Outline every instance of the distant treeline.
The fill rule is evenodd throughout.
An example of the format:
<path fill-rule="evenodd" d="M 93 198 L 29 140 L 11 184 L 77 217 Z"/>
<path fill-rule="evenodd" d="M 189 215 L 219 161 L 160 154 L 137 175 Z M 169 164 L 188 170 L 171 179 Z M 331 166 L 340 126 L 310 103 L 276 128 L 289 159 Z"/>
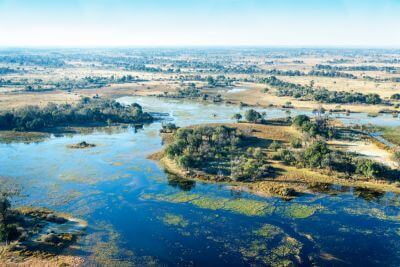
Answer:
<path fill-rule="evenodd" d="M 336 71 L 325 71 L 313 70 L 308 73 L 309 76 L 313 76 L 330 77 L 336 77 L 353 79 L 357 79 L 358 78 L 354 75 L 349 73 L 340 72 Z"/>
<path fill-rule="evenodd" d="M 286 82 L 276 78 L 274 75 L 270 77 L 261 79 L 260 82 L 267 84 L 276 88 L 278 96 L 288 96 L 307 101 L 314 100 L 323 103 L 340 103 L 338 104 L 353 103 L 378 104 L 383 102 L 378 94 L 366 94 L 349 92 L 335 91 L 330 91 L 325 88 L 315 88 L 311 86 L 297 84 Z"/>
<path fill-rule="evenodd" d="M 139 123 L 150 122 L 154 119 L 149 113 L 145 113 L 140 105 L 136 104 L 125 106 L 113 100 L 108 100 L 84 98 L 77 104 L 75 105 L 66 104 L 58 105 L 51 103 L 44 107 L 33 106 L 29 106 L 18 109 L 7 111 L 0 113 L 0 130 L 34 131 L 59 126 L 78 125 L 94 123 Z"/>
<path fill-rule="evenodd" d="M 46 67 L 62 67 L 66 65 L 64 61 L 60 58 L 56 56 L 33 55 L 14 55 L 10 56 L 6 55 L 8 56 L 0 56 L 0 62 L 3 63 L 9 63 L 21 65 L 37 66 Z"/>
<path fill-rule="evenodd" d="M 394 72 L 398 69 L 396 67 L 390 66 L 382 66 L 384 67 L 372 66 L 368 65 L 364 66 L 335 66 L 329 65 L 317 64 L 316 66 L 315 64 L 315 69 L 322 70 L 344 71 L 379 71 Z"/>

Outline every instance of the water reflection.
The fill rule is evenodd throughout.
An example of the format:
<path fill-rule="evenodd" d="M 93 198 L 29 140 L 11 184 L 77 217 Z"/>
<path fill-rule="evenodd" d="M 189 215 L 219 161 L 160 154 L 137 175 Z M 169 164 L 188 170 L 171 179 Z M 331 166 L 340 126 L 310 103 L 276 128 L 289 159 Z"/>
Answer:
<path fill-rule="evenodd" d="M 185 179 L 182 178 L 176 175 L 169 173 L 167 173 L 168 184 L 173 187 L 176 188 L 178 188 L 184 191 L 189 191 L 196 187 L 196 182 L 191 180 Z"/>
<path fill-rule="evenodd" d="M 382 191 L 376 190 L 360 187 L 354 187 L 353 190 L 353 194 L 357 197 L 363 199 L 367 201 L 378 201 L 383 198 L 386 193 Z"/>

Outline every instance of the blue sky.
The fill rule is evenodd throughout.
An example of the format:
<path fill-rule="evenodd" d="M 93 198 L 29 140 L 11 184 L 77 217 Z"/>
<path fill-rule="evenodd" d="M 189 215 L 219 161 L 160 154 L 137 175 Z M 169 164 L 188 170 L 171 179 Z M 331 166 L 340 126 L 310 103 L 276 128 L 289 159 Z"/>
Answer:
<path fill-rule="evenodd" d="M 400 47 L 400 0 L 281 0 L 277 1 L 263 0 L 53 0 L 0 0 L 0 46 L 73 46 L 77 47 L 92 46 L 269 46 L 340 46 L 373 47 Z"/>

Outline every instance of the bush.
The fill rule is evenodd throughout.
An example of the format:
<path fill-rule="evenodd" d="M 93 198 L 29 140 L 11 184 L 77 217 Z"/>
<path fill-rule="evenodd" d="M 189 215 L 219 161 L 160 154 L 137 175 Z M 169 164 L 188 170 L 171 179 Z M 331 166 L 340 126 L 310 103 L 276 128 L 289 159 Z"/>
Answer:
<path fill-rule="evenodd" d="M 302 147 L 302 143 L 301 139 L 296 138 L 291 140 L 291 144 L 292 148 L 300 148 Z"/>
<path fill-rule="evenodd" d="M 304 162 L 307 167 L 317 168 L 321 168 L 326 167 L 327 156 L 328 158 L 331 151 L 328 148 L 326 143 L 321 141 L 317 141 L 310 145 L 305 151 L 303 157 Z"/>
<path fill-rule="evenodd" d="M 286 149 L 282 149 L 279 154 L 279 156 L 280 160 L 284 162 L 285 164 L 290 165 L 296 165 L 297 161 L 297 160 L 295 156 L 290 150 Z"/>
<path fill-rule="evenodd" d="M 269 145 L 269 149 L 274 150 L 272 151 L 276 151 L 281 148 L 281 144 L 279 142 L 275 141 L 274 141 Z"/>
<path fill-rule="evenodd" d="M 368 179 L 376 178 L 380 177 L 384 174 L 385 170 L 384 166 L 374 161 L 370 160 L 367 160 L 361 159 L 357 161 L 356 166 L 356 173 L 361 175 Z"/>
<path fill-rule="evenodd" d="M 253 109 L 250 109 L 245 112 L 245 118 L 248 122 L 252 122 L 255 123 L 262 119 L 262 114 L 258 112 Z"/>

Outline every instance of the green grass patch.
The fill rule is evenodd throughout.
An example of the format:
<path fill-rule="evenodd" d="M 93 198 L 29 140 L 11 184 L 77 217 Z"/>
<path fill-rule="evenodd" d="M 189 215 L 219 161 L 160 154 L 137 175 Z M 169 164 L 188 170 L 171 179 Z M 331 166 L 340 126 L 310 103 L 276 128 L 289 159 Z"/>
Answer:
<path fill-rule="evenodd" d="M 282 229 L 276 226 L 269 224 L 265 224 L 259 229 L 252 232 L 258 236 L 260 236 L 271 239 L 280 234 L 284 234 L 283 233 Z"/>
<path fill-rule="evenodd" d="M 142 194 L 141 198 L 145 200 L 150 200 L 163 201 L 173 203 L 189 203 L 195 206 L 203 209 L 218 210 L 223 210 L 245 215 L 250 216 L 263 216 L 267 214 L 273 214 L 274 208 L 271 204 L 261 201 L 254 200 L 241 198 L 242 199 L 232 199 L 219 197 L 215 197 L 201 196 L 197 194 L 193 194 L 186 192 L 180 192 L 173 194 Z"/>
<path fill-rule="evenodd" d="M 396 145 L 400 146 L 400 127 L 383 127 L 382 130 L 382 137 L 388 141 Z"/>
<path fill-rule="evenodd" d="M 287 217 L 298 219 L 304 219 L 312 216 L 313 215 L 319 210 L 323 209 L 323 207 L 318 205 L 306 205 L 294 203 L 294 204 L 289 205 L 284 207 L 281 207 L 277 209 L 278 213 L 279 213 L 284 216 Z"/>
<path fill-rule="evenodd" d="M 161 219 L 164 224 L 174 226 L 184 227 L 183 228 L 188 226 L 189 224 L 188 220 L 184 219 L 183 216 L 179 215 L 171 214 L 172 213 L 168 213 L 163 217 Z"/>

